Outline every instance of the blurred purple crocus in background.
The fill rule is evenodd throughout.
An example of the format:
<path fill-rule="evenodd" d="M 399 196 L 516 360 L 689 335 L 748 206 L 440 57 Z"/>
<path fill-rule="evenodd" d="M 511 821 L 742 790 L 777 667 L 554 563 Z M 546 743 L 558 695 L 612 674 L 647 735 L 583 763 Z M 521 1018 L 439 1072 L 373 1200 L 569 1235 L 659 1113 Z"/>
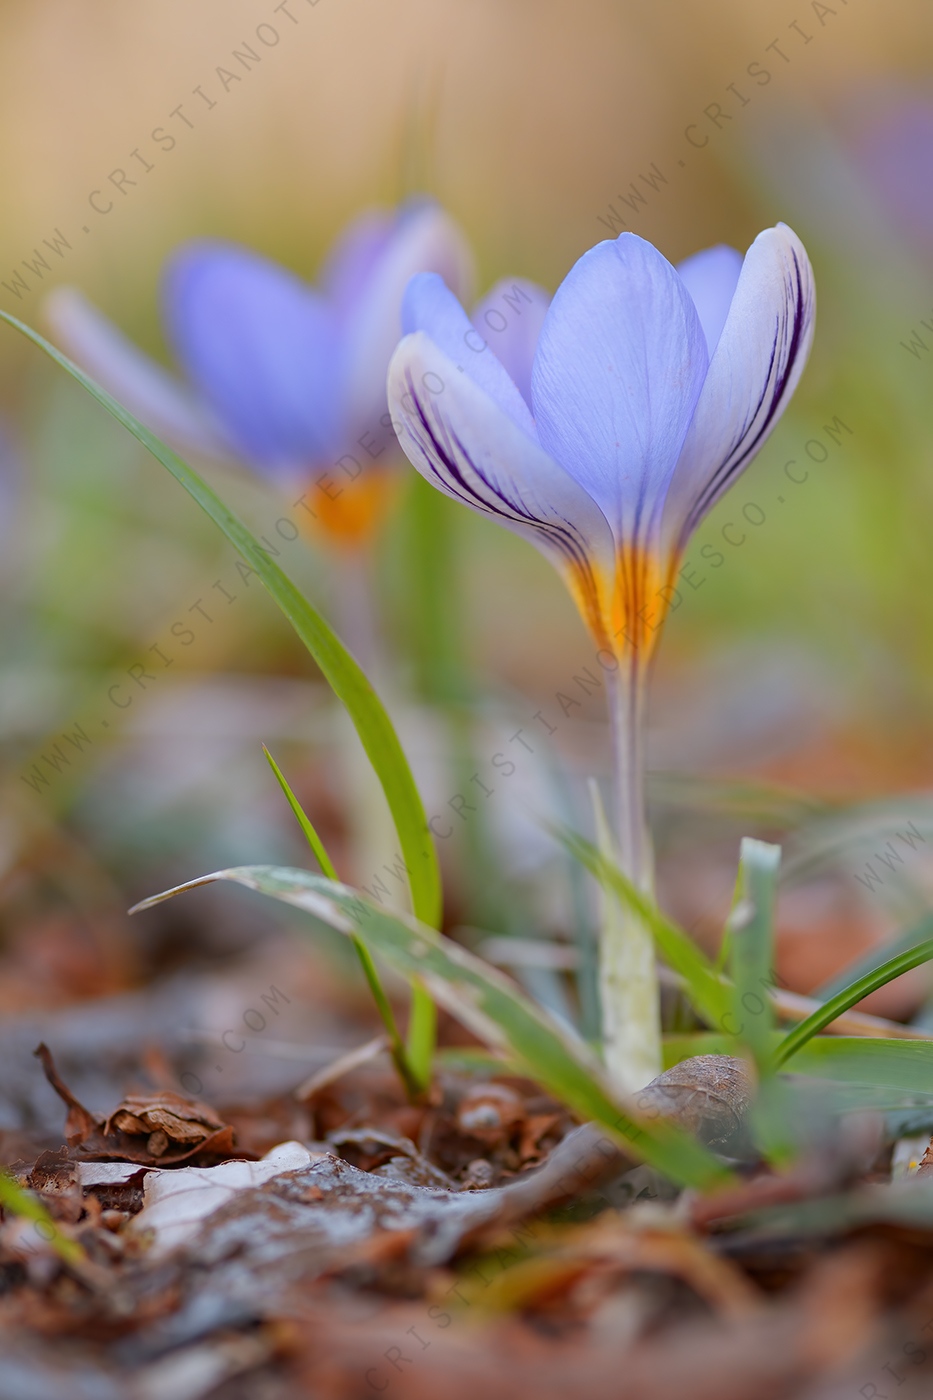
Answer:
<path fill-rule="evenodd" d="M 328 573 L 338 633 L 370 677 L 383 670 L 382 635 L 368 547 L 382 523 L 404 474 L 397 469 L 404 460 L 391 426 L 386 399 L 386 367 L 402 332 L 401 309 L 404 291 L 413 274 L 429 270 L 469 297 L 473 262 L 460 228 L 434 201 L 418 198 L 391 212 L 371 211 L 354 220 L 337 240 L 313 286 L 280 265 L 238 244 L 204 238 L 181 245 L 169 259 L 163 273 L 161 302 L 166 338 L 184 378 L 177 377 L 149 358 L 74 288 L 59 289 L 46 301 L 53 332 L 63 348 L 132 412 L 183 454 L 237 460 L 292 492 L 294 523 L 310 526 L 336 549 Z M 391 838 L 387 812 L 372 800 L 370 768 L 355 744 L 339 748 L 344 765 L 341 781 L 352 813 L 356 869 L 364 879 Z"/>
<path fill-rule="evenodd" d="M 390 495 L 391 461 L 400 455 L 387 416 L 385 381 L 387 363 L 401 333 L 400 308 L 407 281 L 420 270 L 438 274 L 461 295 L 468 295 L 472 269 L 469 251 L 457 226 L 434 202 L 417 199 L 393 212 L 369 212 L 351 223 L 331 251 L 315 288 L 274 262 L 236 244 L 204 238 L 182 245 L 169 260 L 163 276 L 162 305 L 166 336 L 185 378 L 181 381 L 144 354 L 74 288 L 59 288 L 48 298 L 45 309 L 61 346 L 143 421 L 182 452 L 243 461 L 265 476 L 306 489 L 304 509 L 334 543 L 355 549 L 369 540 Z"/>
<path fill-rule="evenodd" d="M 911 91 L 900 88 L 887 88 L 877 92 L 862 93 L 847 113 L 846 127 L 855 160 L 863 176 L 876 193 L 885 216 L 921 254 L 933 258 L 933 91 Z"/>
<path fill-rule="evenodd" d="M 804 367 L 812 339 L 815 302 L 811 268 L 802 244 L 788 227 L 779 225 L 760 234 L 744 257 L 725 245 L 701 251 L 675 269 L 651 244 L 629 233 L 591 248 L 573 267 L 542 317 L 540 299 L 523 302 L 515 286 L 500 337 L 478 331 L 441 277 L 425 273 L 414 278 L 404 300 L 405 335 L 390 364 L 388 398 L 399 440 L 416 469 L 440 490 L 532 541 L 561 571 L 592 634 L 607 681 L 614 739 L 616 810 L 615 854 L 627 875 L 644 890 L 652 887 L 652 860 L 645 816 L 642 754 L 646 676 L 661 625 L 673 598 L 680 558 L 690 534 L 761 448 L 785 408 Z M 660 1071 L 660 1025 L 652 939 L 638 919 L 613 915 L 604 926 L 601 954 L 601 992 L 606 1062 L 620 1088 L 636 1090 Z"/>

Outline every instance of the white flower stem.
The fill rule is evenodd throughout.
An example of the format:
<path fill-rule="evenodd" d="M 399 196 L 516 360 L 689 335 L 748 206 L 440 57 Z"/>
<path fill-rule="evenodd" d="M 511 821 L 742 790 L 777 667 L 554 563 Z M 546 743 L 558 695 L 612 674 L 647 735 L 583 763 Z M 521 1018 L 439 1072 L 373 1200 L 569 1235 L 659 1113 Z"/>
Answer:
<path fill-rule="evenodd" d="M 600 946 L 600 989 L 605 1063 L 614 1082 L 622 1092 L 631 1093 L 642 1088 L 662 1070 L 659 992 L 653 937 L 641 919 L 609 893 L 604 896 L 602 936 Z M 644 741 L 647 677 L 637 659 L 624 662 L 608 683 L 614 766 L 615 829 L 614 842 L 603 817 L 600 838 L 628 878 L 643 892 L 653 894 L 653 857 L 646 817 L 644 771 Z"/>

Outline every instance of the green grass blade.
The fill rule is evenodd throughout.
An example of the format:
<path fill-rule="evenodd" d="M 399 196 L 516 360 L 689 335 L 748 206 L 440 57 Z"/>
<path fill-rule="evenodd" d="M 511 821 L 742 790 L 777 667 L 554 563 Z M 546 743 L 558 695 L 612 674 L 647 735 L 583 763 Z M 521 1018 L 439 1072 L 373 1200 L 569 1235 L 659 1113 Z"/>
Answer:
<path fill-rule="evenodd" d="M 909 970 L 933 958 L 933 939 L 929 939 L 911 949 L 892 958 L 848 986 L 826 1002 L 785 1036 L 776 1053 L 776 1065 L 782 1065 L 814 1036 L 837 1017 L 868 995 Z"/>
<path fill-rule="evenodd" d="M 264 744 L 263 752 L 306 839 L 325 876 L 334 881 L 338 880 L 337 872 L 318 834 L 297 799 L 276 761 Z"/>
<path fill-rule="evenodd" d="M 796 1054 L 792 1068 L 793 1072 L 855 1084 L 871 1085 L 910 1094 L 933 1094 L 933 1039 L 928 1041 L 834 1036 L 820 1036 L 812 1039 Z"/>
<path fill-rule="evenodd" d="M 659 955 L 684 981 L 686 993 L 698 1012 L 713 1028 L 724 1029 L 729 1020 L 732 1006 L 730 989 L 707 957 L 687 935 L 660 912 L 655 904 L 633 885 L 618 867 L 585 838 L 566 828 L 549 828 L 567 851 L 584 865 L 604 887 L 635 911 L 651 929 Z"/>
<path fill-rule="evenodd" d="M 298 907 L 347 935 L 358 934 L 374 954 L 405 976 L 420 975 L 438 1002 L 494 1050 L 502 1053 L 582 1117 L 599 1123 L 642 1157 L 678 1183 L 704 1188 L 728 1179 L 728 1173 L 704 1146 L 656 1116 L 639 1116 L 637 1095 L 625 1107 L 616 1101 L 589 1050 L 525 996 L 513 982 L 457 944 L 411 918 L 380 907 L 350 889 L 301 870 L 256 866 L 221 871 L 144 901 L 136 910 L 146 908 L 179 892 L 218 880 L 229 880 Z"/>
<path fill-rule="evenodd" d="M 433 999 L 419 980 L 412 980 L 412 995 L 406 1044 L 406 1057 L 418 1084 L 425 1088 L 431 1083 L 437 1035 L 437 1010 Z"/>
<path fill-rule="evenodd" d="M 391 1052 L 398 1071 L 409 1094 L 414 1098 L 424 1092 L 430 1082 L 431 1060 L 429 1056 L 426 1077 L 420 1077 L 411 1063 L 396 1023 L 391 1005 L 383 987 L 375 964 L 366 946 L 358 937 L 354 936 L 352 940 L 364 975 L 389 1038 Z M 338 882 L 337 872 L 319 836 L 269 750 L 263 744 L 263 751 L 299 825 L 326 878 Z M 413 984 L 413 992 L 417 990 L 433 1008 L 433 1004 L 423 989 Z"/>
<path fill-rule="evenodd" d="M 908 1095 L 933 1096 L 933 1038 L 927 1041 L 827 1035 L 812 1037 L 795 1055 L 791 1072 L 824 1080 L 836 1081 L 894 1091 Z M 730 1038 L 717 1033 L 701 1032 L 665 1036 L 663 1045 L 665 1070 L 693 1056 L 711 1054 L 729 1054 L 735 1048 Z M 783 1038 L 776 1032 L 773 1037 L 773 1045 L 776 1050 Z"/>
<path fill-rule="evenodd" d="M 732 979 L 732 1011 L 734 1025 L 729 1027 L 746 1047 L 762 1076 L 770 1072 L 774 1013 L 770 992 L 773 980 L 774 913 L 778 870 L 781 853 L 780 847 L 748 838 L 742 840 L 736 899 L 727 925 Z"/>
<path fill-rule="evenodd" d="M 421 800 L 399 741 L 385 709 L 361 668 L 322 618 L 205 481 L 157 437 L 85 373 L 34 330 L 2 310 L 0 318 L 29 339 L 80 384 L 168 470 L 217 525 L 256 573 L 313 657 L 331 687 L 346 708 L 382 786 L 393 818 L 407 869 L 414 911 L 419 919 L 433 927 L 440 923 L 441 887 L 438 860 Z"/>
<path fill-rule="evenodd" d="M 41 1239 L 53 1249 L 66 1264 L 80 1265 L 88 1259 L 85 1250 L 78 1242 L 63 1235 L 55 1221 L 38 1198 L 22 1188 L 0 1169 L 0 1205 L 5 1211 L 31 1221 L 36 1227 Z"/>
<path fill-rule="evenodd" d="M 933 915 L 928 915 L 882 946 L 873 948 L 845 969 L 840 974 L 811 993 L 814 999 L 824 1001 L 833 996 L 861 977 L 873 971 L 885 961 L 898 954 L 916 946 L 925 939 L 933 937 Z"/>

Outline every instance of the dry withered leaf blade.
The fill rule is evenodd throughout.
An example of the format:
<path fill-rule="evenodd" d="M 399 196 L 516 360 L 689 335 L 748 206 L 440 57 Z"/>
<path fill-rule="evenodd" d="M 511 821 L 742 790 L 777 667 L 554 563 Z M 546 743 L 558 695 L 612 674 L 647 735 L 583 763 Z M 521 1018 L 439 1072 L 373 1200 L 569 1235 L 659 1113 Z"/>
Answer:
<path fill-rule="evenodd" d="M 44 1043 L 35 1050 L 48 1082 L 68 1108 L 65 1130 L 66 1141 L 77 1159 L 129 1161 L 145 1165 L 174 1165 L 197 1158 L 209 1161 L 223 1160 L 235 1154 L 235 1132 L 209 1105 L 165 1089 L 149 1094 L 130 1094 L 121 1101 L 106 1119 L 99 1118 L 84 1107 L 70 1091 L 57 1072 L 51 1052 Z"/>

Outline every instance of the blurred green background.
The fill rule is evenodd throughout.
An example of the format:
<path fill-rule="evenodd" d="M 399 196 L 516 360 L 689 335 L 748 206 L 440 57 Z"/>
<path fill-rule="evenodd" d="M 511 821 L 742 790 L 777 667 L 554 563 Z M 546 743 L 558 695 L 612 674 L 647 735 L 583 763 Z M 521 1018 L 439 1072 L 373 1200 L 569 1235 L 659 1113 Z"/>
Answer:
<path fill-rule="evenodd" d="M 812 254 L 820 303 L 815 351 L 796 399 L 757 462 L 710 518 L 688 552 L 695 582 L 670 620 L 657 669 L 651 736 L 663 901 L 708 940 L 728 904 L 740 832 L 786 833 L 803 853 L 826 814 L 795 796 L 859 804 L 845 836 L 789 883 L 781 908 L 782 975 L 801 990 L 813 987 L 927 899 L 926 836 L 911 853 L 910 871 L 876 889 L 855 878 L 880 844 L 921 817 L 933 773 L 930 714 L 933 697 L 933 350 L 908 351 L 912 328 L 933 317 L 933 260 L 856 155 L 860 128 L 879 93 L 933 92 L 933 12 L 925 0 L 739 3 L 518 0 L 289 0 L 287 6 L 232 0 L 129 6 L 116 0 L 5 0 L 0 9 L 0 306 L 41 328 L 43 294 L 61 282 L 75 283 L 148 350 L 164 358 L 155 288 L 163 259 L 182 240 L 205 233 L 246 242 L 311 279 L 339 229 L 360 210 L 422 189 L 437 196 L 460 222 L 477 253 L 480 292 L 501 276 L 520 273 L 553 289 L 584 249 L 628 226 L 675 261 L 720 240 L 741 248 L 779 218 L 792 224 Z M 371 787 L 345 754 L 354 743 L 289 630 L 255 584 L 228 604 L 234 557 L 161 469 L 27 344 L 0 333 L 0 412 L 10 460 L 0 523 L 0 738 L 5 772 L 0 832 L 4 949 L 1 1007 L 52 1003 L 141 980 L 191 956 L 221 957 L 256 938 L 271 916 L 205 902 L 204 927 L 124 919 L 131 899 L 215 865 L 305 858 L 261 754 L 261 740 L 275 750 L 348 874 L 365 884 L 393 852 L 384 828 L 359 836 Z M 607 747 L 599 694 L 564 716 L 555 697 L 588 662 L 588 643 L 560 580 L 527 545 L 410 484 L 378 546 L 378 594 L 393 668 L 387 694 L 434 814 L 468 791 L 478 811 L 443 842 L 451 925 L 476 944 L 491 931 L 575 939 L 589 927 L 588 896 L 539 831 L 538 818 L 560 815 L 586 826 L 585 776 L 605 771 Z M 308 540 L 287 547 L 282 562 L 331 616 L 338 584 L 332 558 Z M 261 534 L 283 511 L 275 490 L 242 473 L 214 473 L 213 480 Z M 485 798 L 491 757 L 520 725 L 537 739 L 512 788 Z M 157 656 L 181 618 L 197 633 L 166 669 Z M 244 42 L 262 58 L 233 82 L 217 75 Z M 900 1011 L 922 994 L 922 980 L 884 1005 Z M 113 684 L 134 702 L 119 712 L 106 698 Z M 933 150 L 916 184 L 933 183 Z M 142 686 L 126 674 L 144 662 Z"/>

